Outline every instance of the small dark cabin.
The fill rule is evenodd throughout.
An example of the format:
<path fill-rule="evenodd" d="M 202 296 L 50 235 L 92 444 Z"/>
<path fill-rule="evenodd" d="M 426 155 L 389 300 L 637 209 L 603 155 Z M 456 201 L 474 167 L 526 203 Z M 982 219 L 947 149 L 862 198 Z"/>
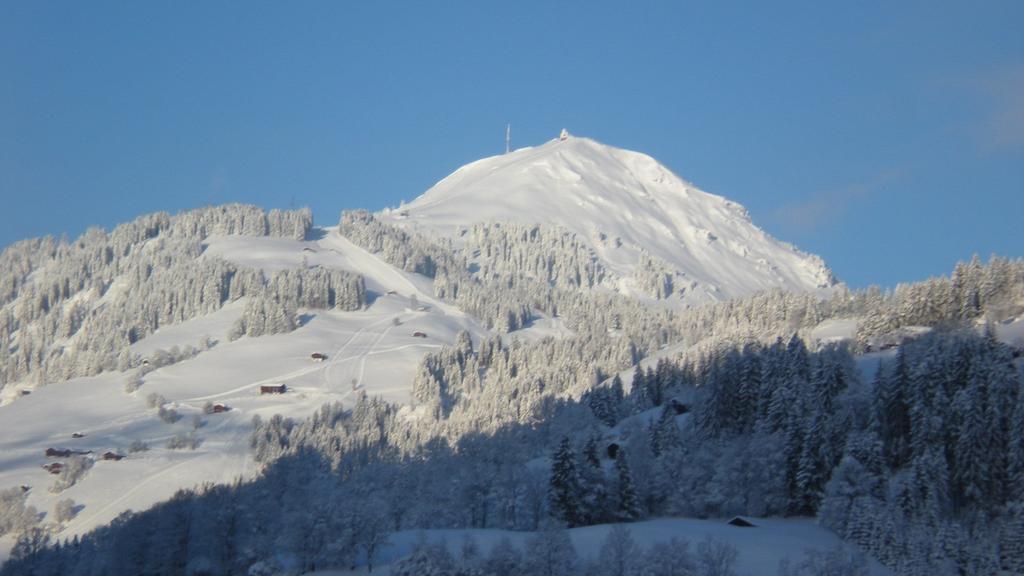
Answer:
<path fill-rule="evenodd" d="M 281 384 L 277 385 L 260 385 L 260 395 L 269 394 L 284 394 L 286 391 L 286 384 Z"/>
<path fill-rule="evenodd" d="M 311 359 L 318 362 L 321 362 L 327 359 L 326 355 L 322 353 L 317 352 L 312 354 L 311 355 Z"/>
<path fill-rule="evenodd" d="M 103 454 L 102 457 L 103 460 L 109 460 L 118 461 L 124 458 L 123 455 L 108 451 Z"/>
<path fill-rule="evenodd" d="M 427 338 L 427 334 L 423 332 L 417 331 L 412 334 L 413 337 L 423 338 Z"/>
<path fill-rule="evenodd" d="M 610 459 L 616 459 L 619 452 L 620 448 L 619 444 L 615 443 L 610 443 L 607 447 L 607 454 Z"/>
<path fill-rule="evenodd" d="M 671 407 L 677 415 L 681 415 L 689 412 L 690 408 L 688 404 L 683 403 L 678 400 L 674 398 L 670 402 Z"/>
<path fill-rule="evenodd" d="M 728 522 L 729 525 L 739 527 L 745 527 L 745 528 L 757 526 L 741 517 L 737 516 Z"/>

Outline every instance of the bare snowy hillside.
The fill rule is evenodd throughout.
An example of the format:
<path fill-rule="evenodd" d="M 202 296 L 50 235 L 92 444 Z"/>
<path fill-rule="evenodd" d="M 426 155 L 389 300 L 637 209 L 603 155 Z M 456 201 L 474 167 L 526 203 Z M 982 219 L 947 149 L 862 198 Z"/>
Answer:
<path fill-rule="evenodd" d="M 743 206 L 697 189 L 649 156 L 608 146 L 587 138 L 571 136 L 464 165 L 409 204 L 382 214 L 382 218 L 418 231 L 433 231 L 456 239 L 475 223 L 503 221 L 551 225 L 573 232 L 594 251 L 602 264 L 614 275 L 607 282 L 626 294 L 644 294 L 645 275 L 666 274 L 669 290 L 660 290 L 660 296 L 670 295 L 689 303 L 715 301 L 773 288 L 807 291 L 831 287 L 836 281 L 820 257 L 801 252 L 794 247 L 773 238 L 753 224 Z"/>

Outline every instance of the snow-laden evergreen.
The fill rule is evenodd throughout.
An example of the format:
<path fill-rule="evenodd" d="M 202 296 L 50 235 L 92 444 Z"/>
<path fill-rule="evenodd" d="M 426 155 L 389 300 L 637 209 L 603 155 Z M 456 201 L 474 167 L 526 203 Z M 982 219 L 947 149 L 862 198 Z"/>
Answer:
<path fill-rule="evenodd" d="M 7 570 L 93 574 L 116 572 L 230 573 L 274 568 L 282 557 L 295 560 L 294 570 L 367 564 L 390 531 L 451 528 L 553 530 L 529 555 L 548 558 L 548 569 L 587 570 L 589 559 L 565 561 L 550 522 L 581 526 L 673 515 L 696 517 L 819 515 L 823 523 L 899 573 L 989 572 L 999 566 L 1012 570 L 1021 562 L 1014 534 L 1021 522 L 1022 424 L 1020 377 L 1009 347 L 971 332 L 980 320 L 996 322 L 1021 314 L 1024 263 L 999 259 L 960 265 L 952 278 L 899 287 L 895 292 L 838 290 L 829 299 L 777 291 L 679 311 L 604 290 L 600 267 L 583 242 L 561 229 L 530 225 L 481 225 L 458 244 L 409 232 L 364 213 L 345 213 L 339 228 L 350 240 L 404 271 L 420 274 L 438 299 L 407 297 L 406 315 L 457 306 L 496 330 L 487 335 L 460 333 L 452 345 L 423 356 L 411 382 L 412 403 L 401 407 L 355 392 L 355 402 L 328 405 L 306 420 L 264 416 L 254 420 L 251 448 L 264 473 L 253 482 L 190 491 L 155 509 L 127 515 L 68 546 L 44 547 L 23 499 L 8 498 L 22 544 Z M 59 341 L 67 351 L 43 357 L 34 370 L 68 369 L 79 348 L 116 362 L 88 370 L 135 366 L 139 373 L 169 365 L 154 354 L 147 369 L 125 350 L 157 328 L 247 298 L 233 336 L 289 331 L 303 321 L 297 308 L 360 309 L 369 297 L 360 276 L 318 266 L 264 273 L 203 254 L 204 241 L 181 234 L 158 234 L 162 219 L 141 220 L 125 255 L 102 265 L 110 239 L 96 231 L 76 245 L 53 244 L 54 252 L 80 255 L 76 262 L 123 269 L 89 299 L 86 285 L 50 290 L 20 256 L 9 256 L 20 295 L 2 309 L 9 319 L 0 325 L 6 371 Z M 934 329 L 882 364 L 875 382 L 860 376 L 852 353 L 884 347 L 904 329 L 925 325 Z M 824 320 L 864 318 L 850 347 L 806 341 Z M 846 549 L 793 560 L 789 573 L 813 573 L 823 565 L 859 568 Z M 255 231 L 249 210 L 233 218 L 195 216 L 188 230 Z M 531 340 L 517 335 L 538 318 L 556 318 L 571 330 L 567 336 Z M 713 570 L 728 563 L 729 551 L 710 543 L 694 545 L 693 565 Z M 185 448 L 202 443 L 200 428 L 193 435 L 180 431 L 161 440 Z M 613 565 L 629 541 L 618 531 L 601 566 Z M 941 305 L 917 305 L 928 299 L 948 285 L 950 298 Z M 505 548 L 494 564 L 517 565 L 516 552 Z M 62 315 L 80 299 L 86 312 Z M 32 330 L 53 334 L 32 345 Z M 167 355 L 188 359 L 203 347 Z M 152 408 L 176 420 L 164 401 Z M 659 263 L 649 263 L 656 293 Z M 313 529 L 257 529 L 277 525 Z"/>
<path fill-rule="evenodd" d="M 4 278 L 0 300 L 0 387 L 20 381 L 35 385 L 108 371 L 139 367 L 141 360 L 128 353 L 128 347 L 160 328 L 214 312 L 229 302 L 252 295 L 240 333 L 253 335 L 286 331 L 294 327 L 297 307 L 355 310 L 366 305 L 366 292 L 360 276 L 345 272 L 314 269 L 280 273 L 266 280 L 258 270 L 239 267 L 220 259 L 203 256 L 204 240 L 214 234 L 239 234 L 304 238 L 312 227 L 312 216 L 308 209 L 293 212 L 265 211 L 252 206 L 229 205 L 199 209 L 174 216 L 162 213 L 144 216 L 107 232 L 93 227 L 74 242 L 45 239 L 21 242 L 5 250 L 0 257 L 0 277 Z"/>

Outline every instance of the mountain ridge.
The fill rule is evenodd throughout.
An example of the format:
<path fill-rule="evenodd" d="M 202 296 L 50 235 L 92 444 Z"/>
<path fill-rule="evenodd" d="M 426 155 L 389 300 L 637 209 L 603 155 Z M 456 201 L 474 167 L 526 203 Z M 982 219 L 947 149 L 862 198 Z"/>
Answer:
<path fill-rule="evenodd" d="M 753 223 L 744 207 L 724 197 L 704 192 L 646 154 L 612 147 L 588 138 L 567 135 L 536 146 L 478 160 L 460 167 L 408 204 L 380 212 L 379 217 L 399 226 L 458 239 L 471 225 L 488 222 L 553 225 L 575 233 L 591 247 L 602 264 L 618 277 L 617 290 L 633 296 L 643 293 L 635 279 L 648 255 L 664 267 L 674 288 L 674 299 L 688 305 L 721 300 L 776 288 L 799 291 L 827 290 L 838 283 L 822 259 L 768 235 Z"/>

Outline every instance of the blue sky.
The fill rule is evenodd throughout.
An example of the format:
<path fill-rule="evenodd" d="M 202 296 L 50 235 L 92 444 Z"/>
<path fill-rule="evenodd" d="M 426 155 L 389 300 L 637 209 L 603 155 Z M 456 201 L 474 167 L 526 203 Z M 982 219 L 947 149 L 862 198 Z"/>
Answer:
<path fill-rule="evenodd" d="M 1024 255 L 1024 2 L 594 2 L 120 2 L 5 2 L 0 7 L 0 245 L 40 234 L 80 234 L 88 225 L 112 226 L 143 213 L 238 201 L 269 207 L 311 206 L 319 224 L 334 224 L 342 208 L 378 209 L 417 196 L 461 164 L 502 151 L 505 123 L 512 122 L 515 146 L 540 144 L 563 128 L 613 145 L 648 152 L 688 181 L 747 205 L 755 222 L 774 235 L 824 257 L 839 277 L 854 286 L 894 284 L 940 274 L 972 254 Z"/>

